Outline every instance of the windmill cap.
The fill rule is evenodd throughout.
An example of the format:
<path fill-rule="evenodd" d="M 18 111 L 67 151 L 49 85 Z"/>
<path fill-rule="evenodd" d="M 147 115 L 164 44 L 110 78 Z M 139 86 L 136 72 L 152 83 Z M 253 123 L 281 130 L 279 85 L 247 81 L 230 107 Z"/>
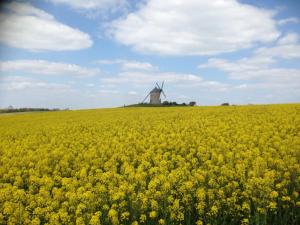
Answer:
<path fill-rule="evenodd" d="M 161 92 L 161 89 L 159 89 L 156 87 L 149 93 L 152 93 Z"/>

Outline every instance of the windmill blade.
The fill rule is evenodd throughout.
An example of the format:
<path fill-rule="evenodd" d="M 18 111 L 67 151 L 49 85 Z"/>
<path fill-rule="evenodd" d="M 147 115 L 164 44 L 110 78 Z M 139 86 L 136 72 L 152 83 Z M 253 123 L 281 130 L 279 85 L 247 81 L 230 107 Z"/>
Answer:
<path fill-rule="evenodd" d="M 163 89 L 164 83 L 164 82 L 163 80 L 161 87 L 161 89 Z"/>
<path fill-rule="evenodd" d="M 146 96 L 142 102 L 143 103 L 144 103 L 146 99 L 147 99 L 150 94 L 150 91 L 147 96 Z"/>
<path fill-rule="evenodd" d="M 162 94 L 163 94 L 165 98 L 167 98 L 163 90 L 162 89 Z"/>
<path fill-rule="evenodd" d="M 156 83 L 157 87 L 160 89 L 161 89 L 157 82 Z"/>

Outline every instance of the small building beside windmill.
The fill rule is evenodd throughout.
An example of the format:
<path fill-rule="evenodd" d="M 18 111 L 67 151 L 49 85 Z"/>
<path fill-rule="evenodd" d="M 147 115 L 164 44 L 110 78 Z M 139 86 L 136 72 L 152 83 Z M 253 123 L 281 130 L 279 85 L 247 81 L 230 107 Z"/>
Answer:
<path fill-rule="evenodd" d="M 161 90 L 159 88 L 155 87 L 150 93 L 150 104 L 161 104 L 160 93 L 161 95 Z"/>

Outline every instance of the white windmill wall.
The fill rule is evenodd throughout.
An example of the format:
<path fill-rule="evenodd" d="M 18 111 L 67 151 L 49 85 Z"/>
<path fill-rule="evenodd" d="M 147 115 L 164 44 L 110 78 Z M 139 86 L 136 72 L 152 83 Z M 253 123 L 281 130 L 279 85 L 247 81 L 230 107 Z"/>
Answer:
<path fill-rule="evenodd" d="M 160 93 L 161 92 L 154 92 L 150 94 L 150 104 L 161 104 Z"/>

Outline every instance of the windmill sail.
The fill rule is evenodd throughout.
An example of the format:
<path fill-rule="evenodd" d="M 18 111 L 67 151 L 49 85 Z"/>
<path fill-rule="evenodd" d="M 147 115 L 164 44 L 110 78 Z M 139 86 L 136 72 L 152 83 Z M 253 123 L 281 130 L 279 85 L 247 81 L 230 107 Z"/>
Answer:
<path fill-rule="evenodd" d="M 163 90 L 164 82 L 163 80 L 161 87 L 161 91 L 165 98 L 166 98 L 166 96 Z"/>
<path fill-rule="evenodd" d="M 161 99 L 160 97 L 162 93 L 165 98 L 166 98 L 166 96 L 163 90 L 164 82 L 165 81 L 163 81 L 160 87 L 159 84 L 157 82 L 155 83 L 156 85 L 147 95 L 142 102 L 143 104 L 149 96 L 150 94 L 150 104 L 161 104 Z"/>
<path fill-rule="evenodd" d="M 146 96 L 142 102 L 143 103 L 144 103 L 150 94 L 150 91 L 147 96 Z"/>

